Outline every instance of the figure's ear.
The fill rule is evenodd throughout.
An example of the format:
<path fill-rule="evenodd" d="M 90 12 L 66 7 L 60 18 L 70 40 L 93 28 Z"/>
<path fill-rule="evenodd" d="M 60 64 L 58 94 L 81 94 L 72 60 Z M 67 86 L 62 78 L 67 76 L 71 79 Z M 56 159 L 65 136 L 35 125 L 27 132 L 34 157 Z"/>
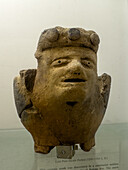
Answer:
<path fill-rule="evenodd" d="M 32 92 L 34 85 L 36 75 L 37 71 L 36 69 L 27 69 L 29 70 L 24 70 L 20 72 L 21 77 L 24 76 L 24 80 L 25 86 L 28 91 Z"/>

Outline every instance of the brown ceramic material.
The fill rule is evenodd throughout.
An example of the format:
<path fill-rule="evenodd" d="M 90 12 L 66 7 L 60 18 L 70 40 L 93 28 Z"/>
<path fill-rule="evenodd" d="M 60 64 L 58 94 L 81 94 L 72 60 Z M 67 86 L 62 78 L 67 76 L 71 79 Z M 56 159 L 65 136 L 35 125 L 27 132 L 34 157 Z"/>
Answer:
<path fill-rule="evenodd" d="M 63 145 L 70 145 L 79 144 L 84 151 L 89 151 L 95 144 L 95 134 L 104 116 L 107 105 L 109 95 L 111 78 L 106 73 L 101 76 L 97 76 L 97 53 L 99 42 L 99 36 L 93 31 L 89 31 L 79 28 L 67 28 L 58 27 L 46 30 L 41 34 L 35 55 L 38 61 L 38 65 L 37 69 L 22 70 L 19 76 L 14 79 L 14 93 L 17 110 L 23 124 L 33 137 L 35 145 L 35 152 L 48 153 L 54 146 Z"/>

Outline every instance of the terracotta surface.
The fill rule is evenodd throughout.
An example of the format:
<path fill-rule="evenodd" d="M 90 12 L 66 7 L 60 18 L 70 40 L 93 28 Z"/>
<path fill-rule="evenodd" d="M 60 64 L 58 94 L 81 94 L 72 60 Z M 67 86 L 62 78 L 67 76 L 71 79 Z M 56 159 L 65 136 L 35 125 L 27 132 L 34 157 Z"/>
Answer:
<path fill-rule="evenodd" d="M 95 144 L 95 134 L 104 116 L 107 105 L 109 95 L 111 79 L 109 75 L 105 74 L 101 76 L 97 76 L 97 52 L 100 40 L 97 34 L 93 31 L 87 31 L 81 28 L 67 28 L 57 27 L 46 30 L 41 34 L 35 55 L 37 59 L 38 63 L 37 69 L 20 70 L 20 75 L 14 79 L 14 94 L 17 111 L 25 128 L 30 132 L 33 137 L 35 145 L 35 152 L 48 153 L 54 146 L 63 145 L 70 145 L 79 144 L 84 151 L 89 151 Z"/>

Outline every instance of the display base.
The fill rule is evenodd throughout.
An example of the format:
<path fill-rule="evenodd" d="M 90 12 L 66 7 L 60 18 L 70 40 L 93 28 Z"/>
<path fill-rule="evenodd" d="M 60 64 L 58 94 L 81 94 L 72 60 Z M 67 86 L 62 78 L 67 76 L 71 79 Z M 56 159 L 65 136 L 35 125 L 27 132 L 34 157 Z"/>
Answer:
<path fill-rule="evenodd" d="M 56 157 L 56 153 L 55 149 L 46 157 L 45 155 L 39 154 L 35 154 L 35 164 L 36 166 L 32 169 L 35 170 L 114 170 L 119 170 L 119 143 L 116 142 L 116 144 L 114 141 L 113 146 L 109 142 L 108 146 L 104 146 L 108 148 L 108 150 L 104 150 L 104 148 L 98 148 L 98 146 L 94 148 L 89 152 L 85 152 L 80 149 L 77 150 L 75 156 L 71 159 L 57 159 Z M 111 145 L 111 147 L 109 147 L 109 143 Z"/>
<path fill-rule="evenodd" d="M 101 125 L 96 135 L 96 146 L 92 148 L 90 152 L 85 152 L 79 148 L 79 149 L 75 151 L 75 156 L 71 159 L 63 159 L 57 158 L 56 149 L 55 147 L 49 154 L 40 154 L 34 152 L 34 143 L 31 136 L 27 131 L 23 129 L 19 130 L 0 130 L 0 170 L 128 170 L 128 124 L 115 124 L 111 125 Z"/>

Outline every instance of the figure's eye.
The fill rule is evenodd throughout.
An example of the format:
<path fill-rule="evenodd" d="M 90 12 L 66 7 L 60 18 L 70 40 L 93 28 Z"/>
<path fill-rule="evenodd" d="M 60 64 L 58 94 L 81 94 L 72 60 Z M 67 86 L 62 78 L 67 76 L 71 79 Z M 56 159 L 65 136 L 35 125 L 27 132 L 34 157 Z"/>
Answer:
<path fill-rule="evenodd" d="M 52 66 L 62 66 L 68 64 L 70 62 L 69 59 L 65 59 L 61 58 L 62 59 L 57 59 L 52 62 Z"/>
<path fill-rule="evenodd" d="M 81 62 L 83 66 L 88 68 L 92 68 L 93 66 L 92 62 L 86 59 L 81 59 Z"/>

